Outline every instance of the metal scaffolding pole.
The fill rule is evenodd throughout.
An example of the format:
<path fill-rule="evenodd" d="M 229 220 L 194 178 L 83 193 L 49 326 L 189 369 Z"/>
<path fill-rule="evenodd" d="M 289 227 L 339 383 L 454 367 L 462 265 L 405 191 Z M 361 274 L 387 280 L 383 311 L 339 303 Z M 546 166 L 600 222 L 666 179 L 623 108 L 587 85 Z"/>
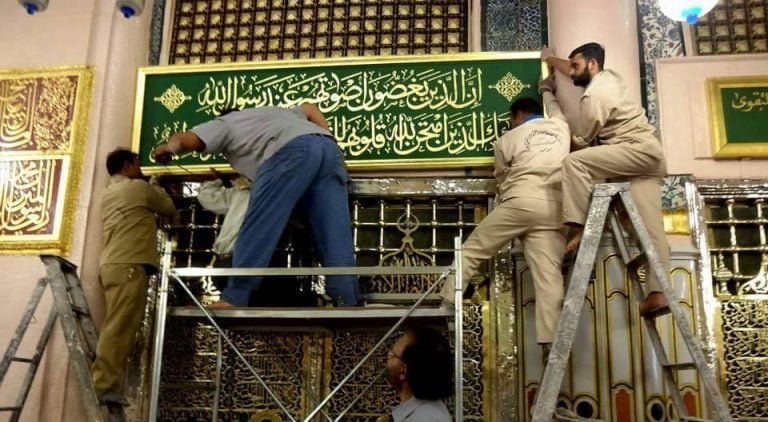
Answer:
<path fill-rule="evenodd" d="M 177 312 L 173 315 L 204 316 L 218 332 L 221 340 L 229 346 L 291 421 L 295 420 L 276 395 L 256 372 L 215 320 L 214 316 L 219 317 L 259 315 L 266 315 L 260 311 L 230 310 L 209 312 L 197 299 L 183 282 L 181 277 L 218 276 L 239 276 L 366 275 L 421 275 L 440 274 L 438 280 L 405 311 L 386 308 L 357 309 L 353 308 L 283 310 L 269 312 L 270 318 L 360 318 L 364 313 L 374 317 L 400 317 L 392 327 L 333 390 L 308 414 L 304 421 L 310 421 L 320 413 L 328 420 L 332 419 L 323 409 L 331 399 L 410 316 L 453 316 L 454 332 L 455 380 L 455 421 L 463 421 L 463 322 L 461 262 L 461 237 L 456 237 L 454 241 L 455 249 L 455 266 L 413 267 L 343 267 L 279 268 L 234 268 L 230 269 L 216 268 L 171 268 L 172 241 L 166 241 L 162 273 L 157 304 L 153 358 L 150 398 L 150 420 L 157 420 L 158 404 L 166 321 L 168 314 L 168 291 L 171 278 L 175 279 L 200 311 Z M 442 308 L 417 312 L 417 309 L 449 273 L 453 273 L 455 302 L 452 309 Z M 350 404 L 334 420 L 339 420 L 350 408 Z"/>

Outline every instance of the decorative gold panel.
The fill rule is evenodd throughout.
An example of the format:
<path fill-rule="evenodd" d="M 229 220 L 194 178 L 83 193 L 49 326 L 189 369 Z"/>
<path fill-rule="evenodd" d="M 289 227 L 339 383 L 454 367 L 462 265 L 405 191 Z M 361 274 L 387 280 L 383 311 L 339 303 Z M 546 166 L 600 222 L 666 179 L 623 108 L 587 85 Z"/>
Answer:
<path fill-rule="evenodd" d="M 49 69 L 22 69 L 0 70 L 0 254 L 50 253 L 67 254 L 75 216 L 75 209 L 86 138 L 87 116 L 90 102 L 92 71 L 86 67 L 64 67 Z"/>
<path fill-rule="evenodd" d="M 724 346 L 722 364 L 726 376 L 725 388 L 735 418 L 755 418 L 750 420 L 768 420 L 768 297 L 758 298 L 722 300 L 722 333 Z"/>
<path fill-rule="evenodd" d="M 324 0 L 312 1 L 287 0 L 279 1 L 229 0 L 177 0 L 175 4 L 169 62 L 173 64 L 190 63 L 211 63 L 240 61 L 353 56 L 450 53 L 468 51 L 468 2 L 455 0 L 432 2 L 428 0 L 361 0 L 339 1 Z"/>
<path fill-rule="evenodd" d="M 763 53 L 768 52 L 768 36 L 766 35 L 768 3 L 766 0 L 721 0 L 717 6 L 709 13 L 701 18 L 698 24 L 693 27 L 694 47 L 700 55 L 710 55 L 756 53 Z"/>
<path fill-rule="evenodd" d="M 703 202 L 702 211 L 711 263 L 711 275 L 714 287 L 718 320 L 716 322 L 718 361 L 723 379 L 722 388 L 726 392 L 733 416 L 738 420 L 768 420 L 768 319 L 768 241 L 767 237 L 768 215 L 768 186 L 764 181 L 752 180 L 704 180 L 696 183 Z"/>
<path fill-rule="evenodd" d="M 487 179 L 354 179 L 349 187 L 357 265 L 449 265 L 453 259 L 453 240 L 455 236 L 466 237 L 487 212 L 493 185 Z M 362 358 L 390 327 L 380 322 L 362 328 L 350 322 L 345 326 L 257 327 L 251 321 L 231 322 L 225 329 L 240 350 L 298 420 L 302 420 Z M 215 331 L 206 324 L 171 317 L 166 333 L 160 397 L 160 421 L 194 420 L 283 420 L 287 419 L 233 352 L 220 345 Z M 492 318 L 488 302 L 478 295 L 475 303 L 465 305 L 464 334 L 464 397 L 465 421 L 494 421 L 496 411 L 491 400 L 491 381 L 494 371 L 491 353 Z M 166 185 L 180 207 L 174 223 L 164 227 L 176 237 L 174 254 L 175 266 L 206 266 L 211 260 L 211 246 L 220 226 L 219 218 L 200 208 L 195 198 L 198 183 L 178 181 Z M 377 352 L 329 403 L 325 411 L 335 419 L 372 380 L 378 380 L 347 412 L 344 421 L 375 421 L 389 414 L 396 401 L 396 395 L 384 376 L 386 352 L 397 335 Z M 367 300 L 411 303 L 435 282 L 434 277 L 413 277 L 364 279 L 360 277 L 361 288 Z M 273 266 L 311 266 L 315 264 L 307 245 L 310 241 L 300 222 L 294 220 L 287 229 L 273 257 Z M 209 279 L 189 282 L 195 293 L 207 300 L 219 294 Z M 274 295 L 275 291 L 266 292 L 270 280 L 266 279 L 258 296 Z M 170 301 L 178 306 L 185 304 L 182 292 Z M 302 284 L 283 279 L 276 284 L 289 285 Z M 448 410 L 453 411 L 453 400 L 447 400 Z M 215 381 L 219 378 L 223 381 L 217 392 Z M 432 321 L 446 330 L 443 321 Z"/>

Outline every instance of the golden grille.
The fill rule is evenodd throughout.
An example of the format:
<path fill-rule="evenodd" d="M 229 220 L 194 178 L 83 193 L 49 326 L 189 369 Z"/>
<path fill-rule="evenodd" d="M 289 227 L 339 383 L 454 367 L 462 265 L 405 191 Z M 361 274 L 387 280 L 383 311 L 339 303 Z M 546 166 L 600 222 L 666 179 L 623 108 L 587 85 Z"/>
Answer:
<path fill-rule="evenodd" d="M 768 0 L 721 0 L 717 6 L 709 13 L 703 17 L 693 30 L 695 50 L 701 55 L 733 54 L 742 53 L 759 53 L 768 51 L 768 37 L 766 33 L 768 22 L 766 15 L 768 8 Z"/>
<path fill-rule="evenodd" d="M 468 2 L 456 0 L 431 1 L 425 0 L 179 0 L 175 2 L 169 62 L 173 64 L 192 63 L 206 63 L 324 57 L 452 53 L 468 51 Z"/>

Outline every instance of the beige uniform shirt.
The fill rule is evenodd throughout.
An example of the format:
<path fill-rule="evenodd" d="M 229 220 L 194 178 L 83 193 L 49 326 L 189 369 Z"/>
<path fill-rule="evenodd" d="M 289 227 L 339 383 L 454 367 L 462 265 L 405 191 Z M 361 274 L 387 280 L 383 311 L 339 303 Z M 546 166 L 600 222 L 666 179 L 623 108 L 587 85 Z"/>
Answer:
<path fill-rule="evenodd" d="M 104 248 L 101 253 L 100 264 L 148 264 L 157 267 L 159 263 L 158 258 L 157 229 L 155 213 L 166 216 L 174 216 L 176 209 L 170 197 L 162 188 L 139 179 L 131 179 L 121 175 L 114 175 L 104 191 L 101 199 Z"/>
<path fill-rule="evenodd" d="M 627 89 L 621 77 L 615 72 L 611 70 L 603 70 L 593 78 L 580 99 L 580 112 L 579 121 L 575 124 L 572 140 L 575 148 L 582 148 L 597 144 L 616 144 L 624 142 L 641 143 L 648 143 L 648 153 L 661 157 L 662 151 L 660 144 L 655 135 L 655 128 L 648 122 L 643 108 L 638 104 L 628 99 Z"/>
<path fill-rule="evenodd" d="M 504 134 L 494 145 L 495 153 L 495 168 L 494 173 L 502 201 L 515 197 L 534 198 L 561 202 L 562 193 L 561 182 L 561 166 L 570 149 L 570 131 L 564 116 L 558 107 L 553 111 L 544 105 L 550 118 L 539 118 L 530 120 Z"/>

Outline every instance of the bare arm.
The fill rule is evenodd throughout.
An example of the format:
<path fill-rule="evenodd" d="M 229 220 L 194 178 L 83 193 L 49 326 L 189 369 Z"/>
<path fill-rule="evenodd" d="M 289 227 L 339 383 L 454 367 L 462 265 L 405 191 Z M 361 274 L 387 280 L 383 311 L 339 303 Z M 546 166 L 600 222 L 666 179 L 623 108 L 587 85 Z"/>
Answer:
<path fill-rule="evenodd" d="M 304 103 L 300 106 L 307 119 L 311 122 L 327 130 L 329 129 L 329 125 L 324 116 L 316 105 L 308 103 Z"/>
<path fill-rule="evenodd" d="M 200 152 L 205 150 L 206 145 L 197 135 L 192 132 L 180 132 L 172 135 L 166 144 L 162 144 L 156 147 L 152 155 L 159 161 L 170 161 L 171 154 L 177 154 L 195 151 Z"/>

